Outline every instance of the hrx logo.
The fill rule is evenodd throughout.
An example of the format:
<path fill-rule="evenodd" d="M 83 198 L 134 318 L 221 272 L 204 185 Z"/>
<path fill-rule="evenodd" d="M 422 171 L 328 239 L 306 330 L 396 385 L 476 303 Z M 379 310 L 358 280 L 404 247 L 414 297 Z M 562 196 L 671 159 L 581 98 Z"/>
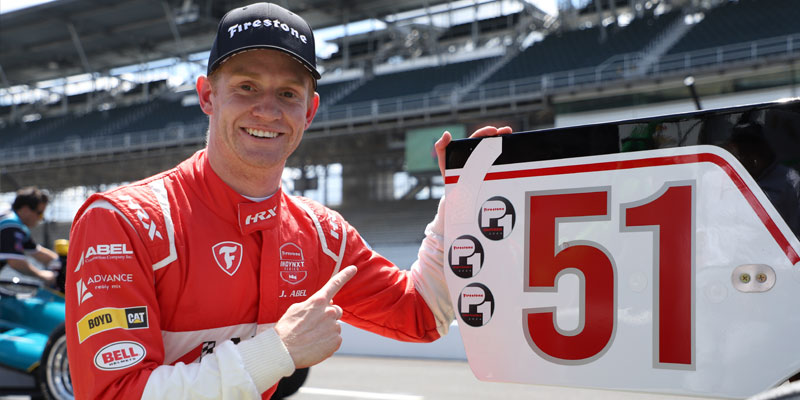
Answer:
<path fill-rule="evenodd" d="M 245 221 L 245 225 L 249 225 L 252 223 L 256 223 L 263 220 L 266 220 L 276 215 L 276 211 L 277 206 L 274 207 L 265 211 L 261 211 L 251 215 L 247 215 Z"/>
<path fill-rule="evenodd" d="M 150 240 L 154 240 L 155 236 L 162 240 L 163 238 L 162 234 L 158 230 L 156 223 L 152 221 L 148 213 L 143 209 L 139 203 L 135 202 L 131 196 L 125 195 L 118 197 L 124 201 L 128 201 L 127 205 L 131 210 L 135 212 L 137 217 L 145 230 L 146 230 Z"/>
<path fill-rule="evenodd" d="M 228 241 L 218 243 L 212 247 L 214 258 L 217 264 L 224 272 L 230 276 L 233 276 L 237 271 L 241 263 L 243 256 L 243 247 L 240 243 Z"/>

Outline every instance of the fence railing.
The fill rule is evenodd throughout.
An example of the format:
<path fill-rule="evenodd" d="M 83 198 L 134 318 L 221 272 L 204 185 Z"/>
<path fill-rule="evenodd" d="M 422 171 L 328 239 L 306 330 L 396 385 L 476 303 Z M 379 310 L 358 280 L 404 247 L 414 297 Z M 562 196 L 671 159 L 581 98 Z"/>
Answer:
<path fill-rule="evenodd" d="M 200 142 L 204 139 L 207 128 L 207 121 L 188 125 L 182 125 L 166 129 L 156 129 L 122 134 L 84 138 L 71 138 L 60 142 L 35 145 L 13 148 L 0 149 L 0 165 L 24 162 L 34 162 L 46 160 L 54 160 L 73 157 L 77 155 L 89 156 L 123 150 L 130 151 L 147 149 L 156 147 L 181 145 L 189 143 Z"/>
<path fill-rule="evenodd" d="M 617 55 L 598 66 L 550 73 L 527 78 L 481 85 L 470 91 L 462 97 L 460 103 L 511 96 L 538 95 L 547 90 L 568 89 L 585 85 L 603 85 L 612 82 L 640 77 L 639 71 L 642 54 L 637 52 Z M 800 50 L 800 34 L 791 35 L 665 56 L 651 67 L 650 75 L 659 75 L 718 65 L 728 65 L 777 56 L 796 56 Z M 332 106 L 322 110 L 315 120 L 316 123 L 332 122 L 354 118 L 373 118 L 387 112 L 396 113 L 412 112 L 440 105 L 457 106 L 452 96 L 433 93 L 426 93 L 417 95 Z"/>
<path fill-rule="evenodd" d="M 458 87 L 448 94 L 439 90 L 422 94 L 325 107 L 321 107 L 312 127 L 353 122 L 378 118 L 430 112 L 438 109 L 447 110 L 504 99 L 537 98 L 548 92 L 588 85 L 605 85 L 634 77 L 641 60 L 641 53 L 628 53 L 614 56 L 599 66 L 551 73 L 527 78 L 481 85 L 463 95 L 459 100 L 456 95 Z M 122 150 L 132 150 L 202 141 L 205 135 L 207 122 L 199 122 L 194 124 L 148 131 L 79 139 L 72 139 L 57 143 L 0 149 L 0 165 L 112 152 Z M 728 66 L 771 57 L 796 57 L 800 51 L 800 34 L 785 36 L 664 56 L 651 66 L 652 70 L 647 76 L 669 74 L 722 65 Z"/>
<path fill-rule="evenodd" d="M 800 49 L 800 33 L 786 36 L 730 45 L 721 47 L 700 50 L 678 54 L 667 54 L 652 66 L 652 73 L 656 74 L 728 64 L 746 62 L 770 57 L 797 54 Z"/>

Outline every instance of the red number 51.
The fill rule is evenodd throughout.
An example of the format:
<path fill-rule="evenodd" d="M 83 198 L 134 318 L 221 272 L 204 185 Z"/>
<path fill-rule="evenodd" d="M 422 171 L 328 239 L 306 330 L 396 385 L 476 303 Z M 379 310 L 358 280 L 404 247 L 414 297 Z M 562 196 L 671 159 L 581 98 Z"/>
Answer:
<path fill-rule="evenodd" d="M 612 255 L 601 244 L 585 240 L 570 242 L 568 247 L 559 250 L 557 240 L 558 224 L 562 222 L 610 220 L 610 187 L 578 192 L 532 192 L 527 194 L 526 268 L 525 291 L 555 291 L 556 280 L 563 272 L 579 275 L 582 307 L 578 330 L 562 333 L 556 328 L 555 307 L 523 309 L 523 328 L 526 339 L 534 351 L 549 360 L 563 364 L 585 364 L 600 357 L 611 346 L 616 324 L 616 269 Z M 622 232 L 651 231 L 654 239 L 653 291 L 653 339 L 654 366 L 660 368 L 692 368 L 694 364 L 694 272 L 694 182 L 673 182 L 666 185 L 654 195 L 641 201 L 620 205 Z"/>

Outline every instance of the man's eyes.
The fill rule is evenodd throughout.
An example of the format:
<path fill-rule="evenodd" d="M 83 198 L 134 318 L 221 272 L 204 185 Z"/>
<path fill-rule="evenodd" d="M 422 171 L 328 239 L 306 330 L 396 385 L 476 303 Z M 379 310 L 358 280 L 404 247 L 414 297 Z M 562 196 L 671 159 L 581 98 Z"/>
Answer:
<path fill-rule="evenodd" d="M 279 92 L 280 96 L 291 99 L 295 99 L 299 97 L 299 95 L 296 90 L 283 90 Z M 250 84 L 239 84 L 238 87 L 241 91 L 248 92 L 252 92 L 256 90 L 255 86 Z"/>

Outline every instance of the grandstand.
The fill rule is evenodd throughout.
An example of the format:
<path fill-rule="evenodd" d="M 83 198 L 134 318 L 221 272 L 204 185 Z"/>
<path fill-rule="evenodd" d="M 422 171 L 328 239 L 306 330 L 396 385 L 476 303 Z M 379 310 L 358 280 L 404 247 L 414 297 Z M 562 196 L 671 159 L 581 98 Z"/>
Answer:
<path fill-rule="evenodd" d="M 405 246 L 420 239 L 412 234 L 387 235 L 378 214 L 394 227 L 414 226 L 420 233 L 424 224 L 412 216 L 434 209 L 428 200 L 419 208 L 410 198 L 429 199 L 440 185 L 436 169 L 412 173 L 415 183 L 398 194 L 393 185 L 394 174 L 407 172 L 406 135 L 412 129 L 448 125 L 463 126 L 468 132 L 485 123 L 508 124 L 518 131 L 656 113 L 690 111 L 694 106 L 683 79 L 691 75 L 705 104 L 729 105 L 795 95 L 800 43 L 799 9 L 789 0 L 645 0 L 559 2 L 559 15 L 550 15 L 528 1 L 357 1 L 346 3 L 315 0 L 291 6 L 318 31 L 352 22 L 373 21 L 374 29 L 329 39 L 338 49 L 319 61 L 325 72 L 317 90 L 323 99 L 321 109 L 289 166 L 303 172 L 310 166 L 342 165 L 341 208 L 368 239 L 384 247 Z M 36 184 L 56 192 L 74 186 L 94 187 L 137 179 L 173 165 L 204 144 L 206 119 L 197 106 L 190 79 L 174 83 L 175 73 L 183 68 L 195 75 L 202 72 L 215 25 L 224 10 L 247 2 L 196 0 L 162 2 L 165 7 L 139 7 L 131 0 L 100 7 L 91 2 L 60 0 L 0 16 L 0 193 L 13 190 L 19 183 Z M 100 88 L 67 95 L 67 78 L 78 76 Z M 116 72 L 131 64 L 142 77 L 148 69 L 167 71 L 150 80 L 134 78 L 132 72 Z M 315 174 L 300 174 L 303 181 L 319 179 Z M 465 12 L 472 16 L 464 22 L 455 17 Z M 312 186 L 296 184 L 298 192 Z"/>

